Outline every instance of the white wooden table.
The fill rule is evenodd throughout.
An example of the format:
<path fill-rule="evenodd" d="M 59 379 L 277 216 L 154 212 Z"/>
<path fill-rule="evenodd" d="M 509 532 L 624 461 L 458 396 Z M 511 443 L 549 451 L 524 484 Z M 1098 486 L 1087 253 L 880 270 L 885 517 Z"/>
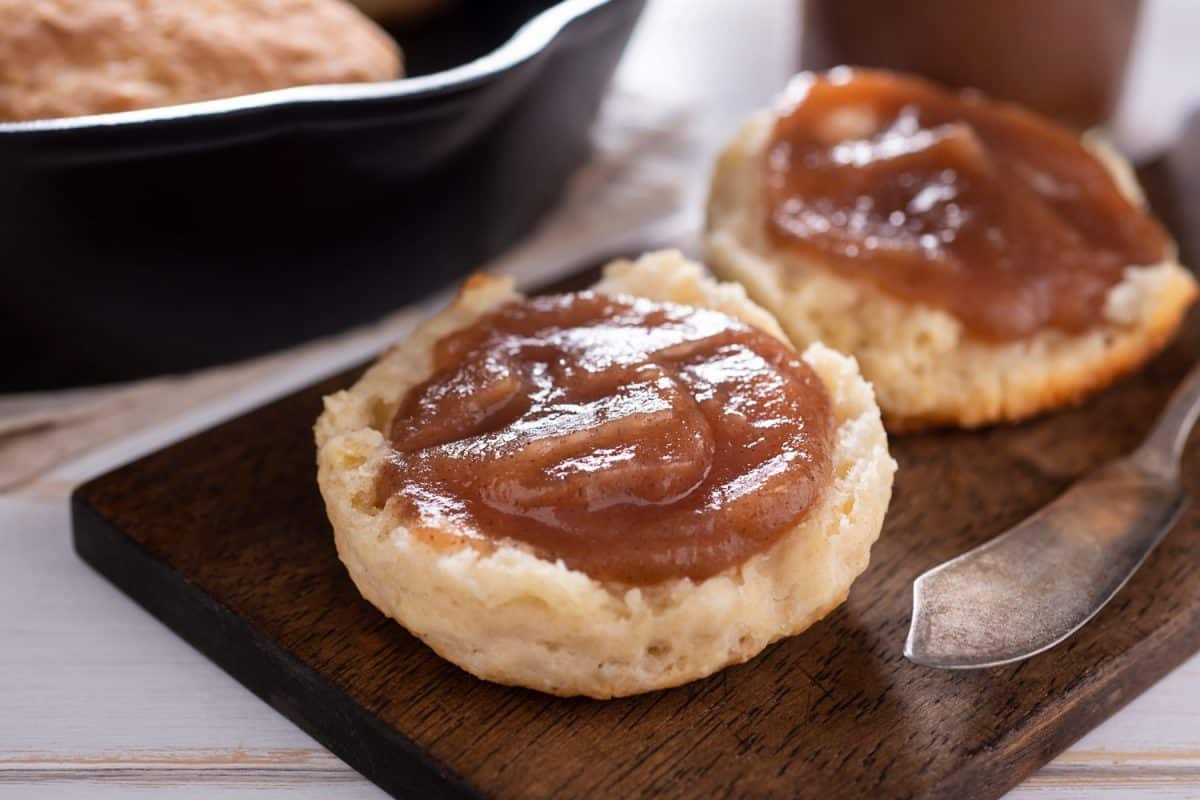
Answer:
<path fill-rule="evenodd" d="M 63 468 L 31 490 L 0 497 L 0 798 L 223 798 L 228 797 L 383 798 L 379 791 L 183 642 L 81 563 L 70 549 L 66 494 L 75 482 L 302 384 L 337 364 L 312 364 L 106 448 Z M 729 132 L 738 116 L 767 99 L 789 71 L 795 33 L 787 0 L 752 0 L 741 4 L 710 0 L 652 0 L 645 22 L 622 69 L 621 81 L 673 101 L 703 101 L 705 110 L 695 122 L 715 141 Z M 1200 798 L 1200 660 L 1197 656 L 1011 793 L 1010 798 Z M 1124 143 L 1144 152 L 1169 139 L 1184 108 L 1200 94 L 1200 5 L 1190 0 L 1153 0 L 1119 133 Z"/>

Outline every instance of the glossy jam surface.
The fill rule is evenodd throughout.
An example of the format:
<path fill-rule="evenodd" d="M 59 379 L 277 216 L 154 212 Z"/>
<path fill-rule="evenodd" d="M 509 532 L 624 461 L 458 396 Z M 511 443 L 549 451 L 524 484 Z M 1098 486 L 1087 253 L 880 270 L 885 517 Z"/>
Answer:
<path fill-rule="evenodd" d="M 399 503 L 404 516 L 430 528 L 459 527 L 484 540 L 514 539 L 531 547 L 540 555 L 602 579 L 645 585 L 676 577 L 707 578 L 764 550 L 806 515 L 829 480 L 834 422 L 826 388 L 808 365 L 778 340 L 719 312 L 585 292 L 516 301 L 437 343 L 433 377 L 409 391 L 388 430 L 394 452 L 379 479 L 380 502 Z"/>
<path fill-rule="evenodd" d="M 848 278 L 869 282 L 894 297 L 948 311 L 976 338 L 999 342 L 1023 339 L 1048 327 L 1076 334 L 1102 322 L 1107 291 L 1121 280 L 1125 266 L 1158 264 L 1166 255 L 1167 239 L 1161 226 L 1122 194 L 1106 167 L 1070 132 L 1018 108 L 939 89 L 923 81 L 882 72 L 842 69 L 799 77 L 766 145 L 764 186 L 769 240 L 776 246 L 827 266 Z"/>

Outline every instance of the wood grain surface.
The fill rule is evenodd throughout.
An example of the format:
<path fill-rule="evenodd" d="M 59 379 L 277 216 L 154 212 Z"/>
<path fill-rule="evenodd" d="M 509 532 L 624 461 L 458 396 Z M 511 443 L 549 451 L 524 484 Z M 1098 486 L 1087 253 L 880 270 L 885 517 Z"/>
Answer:
<path fill-rule="evenodd" d="M 1054 497 L 1082 472 L 1135 446 L 1171 390 L 1200 352 L 1200 329 L 1194 314 L 1180 340 L 1144 370 L 1077 408 L 1022 425 L 974 433 L 952 432 L 892 438 L 899 468 L 894 499 L 869 569 L 855 585 L 846 604 L 801 636 L 779 643 L 751 662 L 677 689 L 615 701 L 564 700 L 481 682 L 443 661 L 360 598 L 338 561 L 315 483 L 311 430 L 322 396 L 353 379 L 344 374 L 83 485 L 72 501 L 76 547 L 84 558 L 206 654 L 358 770 L 396 795 L 528 797 L 769 796 L 836 798 L 879 797 L 998 797 L 1200 648 L 1200 509 L 1191 508 L 1134 579 L 1096 619 L 1066 643 L 1021 664 L 990 670 L 951 673 L 912 665 L 901 656 L 914 576 L 1007 528 Z M 1175 231 L 1200 230 L 1192 186 L 1200 186 L 1196 154 L 1185 149 L 1143 176 Z M 1185 485 L 1200 489 L 1200 446 L 1192 446 L 1185 459 Z M 1196 248 L 1182 236 L 1185 255 Z"/>

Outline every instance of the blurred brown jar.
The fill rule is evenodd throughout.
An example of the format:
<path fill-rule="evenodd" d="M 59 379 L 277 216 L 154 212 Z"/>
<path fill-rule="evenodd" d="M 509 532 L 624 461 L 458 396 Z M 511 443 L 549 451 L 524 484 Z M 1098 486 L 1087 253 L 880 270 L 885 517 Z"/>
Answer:
<path fill-rule="evenodd" d="M 1019 102 L 1081 130 L 1108 121 L 1118 100 L 1141 4 L 1140 0 L 805 0 L 801 60 L 804 69 L 823 69 L 842 64 L 887 68 L 920 74 L 950 86 L 978 88 L 993 97 Z"/>

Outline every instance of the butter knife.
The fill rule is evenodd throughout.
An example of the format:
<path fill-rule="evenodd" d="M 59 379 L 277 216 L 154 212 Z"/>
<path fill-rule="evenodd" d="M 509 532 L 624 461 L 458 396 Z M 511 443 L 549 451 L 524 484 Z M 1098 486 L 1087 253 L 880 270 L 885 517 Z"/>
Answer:
<path fill-rule="evenodd" d="M 1132 576 L 1178 518 L 1187 502 L 1179 480 L 1182 451 L 1200 410 L 1200 365 L 1192 369 L 1173 395 L 1146 439 L 1133 453 L 1102 466 L 1085 475 L 1056 500 L 996 538 L 922 574 L 914 583 L 912 620 L 904 651 L 907 658 L 925 666 L 956 669 L 993 667 L 1025 659 L 1062 642 L 1094 616 Z"/>

